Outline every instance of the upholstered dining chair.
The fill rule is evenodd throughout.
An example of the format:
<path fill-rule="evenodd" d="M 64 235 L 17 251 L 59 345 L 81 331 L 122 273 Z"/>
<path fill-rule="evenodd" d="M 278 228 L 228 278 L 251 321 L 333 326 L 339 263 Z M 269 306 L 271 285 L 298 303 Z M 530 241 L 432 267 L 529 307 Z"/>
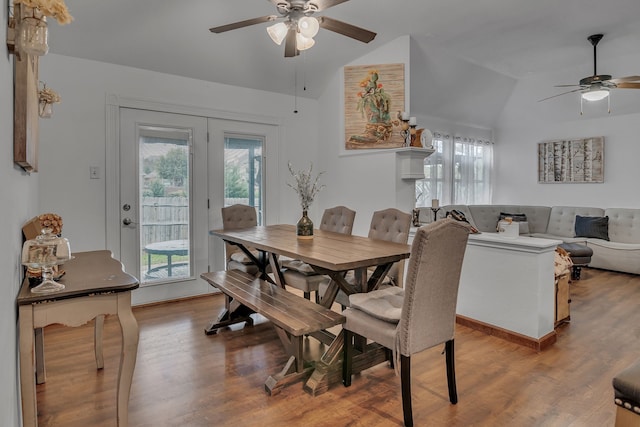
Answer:
<path fill-rule="evenodd" d="M 257 215 L 255 207 L 242 204 L 235 204 L 231 206 L 221 208 L 223 225 L 223 229 L 228 230 L 233 230 L 256 226 L 257 224 Z M 226 262 L 227 270 L 240 270 L 252 274 L 256 274 L 259 268 L 253 263 L 251 259 L 236 246 L 225 243 Z M 258 257 L 258 251 L 252 251 L 253 255 Z"/>
<path fill-rule="evenodd" d="M 411 214 L 403 212 L 394 208 L 388 208 L 373 213 L 368 234 L 369 238 L 388 241 L 398 243 L 407 243 L 412 219 Z M 404 261 L 394 263 L 383 282 L 389 285 L 397 285 L 402 283 L 402 277 L 404 270 Z M 347 295 L 341 289 L 334 300 L 344 307 L 349 306 L 349 300 Z M 355 281 L 354 273 L 350 271 L 344 279 L 352 285 Z M 328 286 L 328 283 L 320 283 L 320 294 L 323 296 Z"/>
<path fill-rule="evenodd" d="M 347 387 L 351 385 L 352 366 L 354 350 L 354 335 L 367 338 L 393 351 L 392 363 L 397 370 L 399 359 L 404 420 L 405 426 L 413 426 L 411 398 L 410 360 L 411 355 L 440 344 L 444 343 L 449 396 L 451 404 L 457 404 L 454 358 L 454 335 L 457 299 L 460 275 L 470 227 L 463 223 L 449 219 L 444 219 L 419 228 L 413 241 L 404 288 L 388 287 L 370 292 L 350 295 L 350 307 L 343 311 L 346 321 L 343 326 L 344 341 L 343 383 Z"/>
<path fill-rule="evenodd" d="M 284 279 L 286 284 L 297 289 L 302 290 L 305 298 L 310 299 L 311 292 L 316 292 L 316 303 L 318 300 L 318 291 L 320 283 L 328 283 L 329 277 L 322 275 L 316 273 L 311 266 L 299 260 L 287 260 L 282 262 Z M 344 234 L 351 235 L 356 212 L 344 206 L 337 206 L 325 210 L 320 222 L 319 229 L 325 231 L 329 231 Z"/>

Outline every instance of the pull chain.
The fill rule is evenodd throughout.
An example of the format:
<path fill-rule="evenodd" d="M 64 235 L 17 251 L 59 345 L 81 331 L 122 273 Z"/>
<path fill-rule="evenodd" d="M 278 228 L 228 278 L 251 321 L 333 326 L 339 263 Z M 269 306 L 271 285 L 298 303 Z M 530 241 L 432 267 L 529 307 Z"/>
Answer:
<path fill-rule="evenodd" d="M 293 113 L 296 114 L 298 113 L 297 104 L 297 80 L 298 72 L 297 61 L 296 64 L 294 68 L 294 108 Z"/>

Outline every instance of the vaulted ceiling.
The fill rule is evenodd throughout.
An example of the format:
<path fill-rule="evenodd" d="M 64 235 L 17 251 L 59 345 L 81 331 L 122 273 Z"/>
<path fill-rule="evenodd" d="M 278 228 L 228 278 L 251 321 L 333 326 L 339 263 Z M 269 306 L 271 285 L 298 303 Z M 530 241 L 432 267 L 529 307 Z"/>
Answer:
<path fill-rule="evenodd" d="M 329 78 L 344 65 L 400 36 L 411 35 L 417 62 L 427 68 L 420 75 L 422 90 L 412 73 L 412 100 L 442 96 L 434 88 L 441 85 L 444 78 L 448 92 L 457 89 L 467 96 L 472 88 L 480 89 L 478 96 L 496 95 L 492 113 L 463 120 L 490 123 L 502 107 L 515 81 L 565 70 L 569 73 L 563 81 L 548 81 L 539 91 L 540 98 L 561 92 L 554 84 L 572 84 L 593 72 L 592 49 L 586 38 L 591 34 L 604 33 L 605 37 L 598 47 L 598 72 L 617 76 L 616 58 L 640 56 L 640 0 L 393 0 L 387 1 L 351 0 L 318 13 L 374 31 L 378 35 L 371 43 L 365 44 L 323 29 L 316 37 L 316 45 L 296 58 L 284 58 L 284 48 L 273 43 L 266 33 L 266 23 L 218 34 L 209 33 L 208 28 L 255 17 L 278 14 L 269 0 L 113 0 L 98 2 L 66 0 L 75 21 L 66 26 L 50 25 L 50 41 L 52 53 L 101 61 L 209 81 L 293 95 L 297 75 L 297 96 L 318 98 L 323 92 Z M 468 71 L 454 74 L 443 72 L 438 76 L 431 53 L 449 58 Z M 640 69 L 622 71 L 623 75 L 640 74 Z"/>

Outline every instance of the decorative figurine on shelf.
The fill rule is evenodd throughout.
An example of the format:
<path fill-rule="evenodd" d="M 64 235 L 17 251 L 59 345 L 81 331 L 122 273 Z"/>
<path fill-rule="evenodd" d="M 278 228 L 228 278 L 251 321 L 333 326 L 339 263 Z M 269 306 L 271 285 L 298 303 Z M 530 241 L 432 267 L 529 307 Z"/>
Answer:
<path fill-rule="evenodd" d="M 420 222 L 419 218 L 420 214 L 420 209 L 418 208 L 413 208 L 412 213 L 412 225 L 416 227 L 420 227 Z"/>
<path fill-rule="evenodd" d="M 326 186 L 318 184 L 320 176 L 325 172 L 321 172 L 314 178 L 312 178 L 313 163 L 310 163 L 309 169 L 305 171 L 295 172 L 290 161 L 288 164 L 289 171 L 296 181 L 295 186 L 289 183 L 286 184 L 293 189 L 298 195 L 300 200 L 302 211 L 302 217 L 297 224 L 297 235 L 299 239 L 313 239 L 313 223 L 308 216 L 308 208 L 312 203 L 317 193 Z"/>

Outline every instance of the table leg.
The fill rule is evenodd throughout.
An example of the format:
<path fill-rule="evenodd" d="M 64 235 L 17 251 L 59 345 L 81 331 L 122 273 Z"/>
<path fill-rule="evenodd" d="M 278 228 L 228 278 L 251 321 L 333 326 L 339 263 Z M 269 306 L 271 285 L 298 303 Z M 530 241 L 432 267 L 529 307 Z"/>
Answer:
<path fill-rule="evenodd" d="M 341 331 L 335 338 L 323 354 L 318 362 L 311 376 L 304 385 L 304 390 L 314 396 L 326 392 L 331 386 L 342 382 L 342 357 L 344 345 L 344 335 Z M 358 292 L 366 292 L 377 288 L 393 264 L 382 264 L 377 267 L 367 282 L 366 269 L 358 269 L 354 271 L 355 283 L 349 284 L 342 273 L 334 272 L 326 272 L 332 279 L 320 304 L 326 307 L 331 307 L 338 290 L 341 289 L 349 295 Z M 386 349 L 377 343 L 367 345 L 365 339 L 356 340 L 352 372 L 355 373 L 384 362 L 387 358 Z"/>
<path fill-rule="evenodd" d="M 148 256 L 148 267 L 147 274 L 150 273 L 151 269 L 151 253 L 148 253 L 147 258 Z"/>
<path fill-rule="evenodd" d="M 172 255 L 170 254 L 167 255 L 168 269 L 168 277 L 171 277 L 172 275 Z"/>
<path fill-rule="evenodd" d="M 21 305 L 19 308 L 19 327 L 20 369 L 20 381 L 22 408 L 23 427 L 37 427 L 37 408 L 35 378 L 35 341 L 33 323 L 33 305 Z"/>
<path fill-rule="evenodd" d="M 271 253 L 267 256 L 269 257 L 269 262 L 273 271 L 276 283 L 278 285 L 285 290 L 285 281 L 284 276 L 281 269 L 279 265 L 278 258 L 277 254 Z"/>
<path fill-rule="evenodd" d="M 98 315 L 94 321 L 94 351 L 97 365 L 97 369 L 104 369 L 103 348 L 102 346 L 103 342 L 103 335 L 104 323 L 105 315 Z"/>
<path fill-rule="evenodd" d="M 117 402 L 117 425 L 120 427 L 126 427 L 128 424 L 128 404 L 133 374 L 136 362 L 139 334 L 138 324 L 131 310 L 131 292 L 122 292 L 118 294 L 118 316 L 121 328 L 122 338 L 122 343 L 118 379 Z"/>
<path fill-rule="evenodd" d="M 45 366 L 44 345 L 44 328 L 36 328 L 34 332 L 35 334 L 35 346 L 36 368 L 36 384 L 42 384 L 46 382 L 46 370 Z"/>
<path fill-rule="evenodd" d="M 212 335 L 217 333 L 218 329 L 232 325 L 237 323 L 246 322 L 247 326 L 253 325 L 253 320 L 250 315 L 255 312 L 242 304 L 236 302 L 227 295 L 225 295 L 225 307 L 215 320 L 210 323 L 205 329 L 205 335 Z"/>
<path fill-rule="evenodd" d="M 265 383 L 265 391 L 270 395 L 274 395 L 278 393 L 286 386 L 295 382 L 305 380 L 310 376 L 313 370 L 313 366 L 308 364 L 305 366 L 303 355 L 303 337 L 299 336 L 292 336 L 282 329 L 276 326 L 275 328 L 285 349 L 285 352 L 290 355 L 289 359 L 282 370 L 277 374 L 268 377 Z"/>

